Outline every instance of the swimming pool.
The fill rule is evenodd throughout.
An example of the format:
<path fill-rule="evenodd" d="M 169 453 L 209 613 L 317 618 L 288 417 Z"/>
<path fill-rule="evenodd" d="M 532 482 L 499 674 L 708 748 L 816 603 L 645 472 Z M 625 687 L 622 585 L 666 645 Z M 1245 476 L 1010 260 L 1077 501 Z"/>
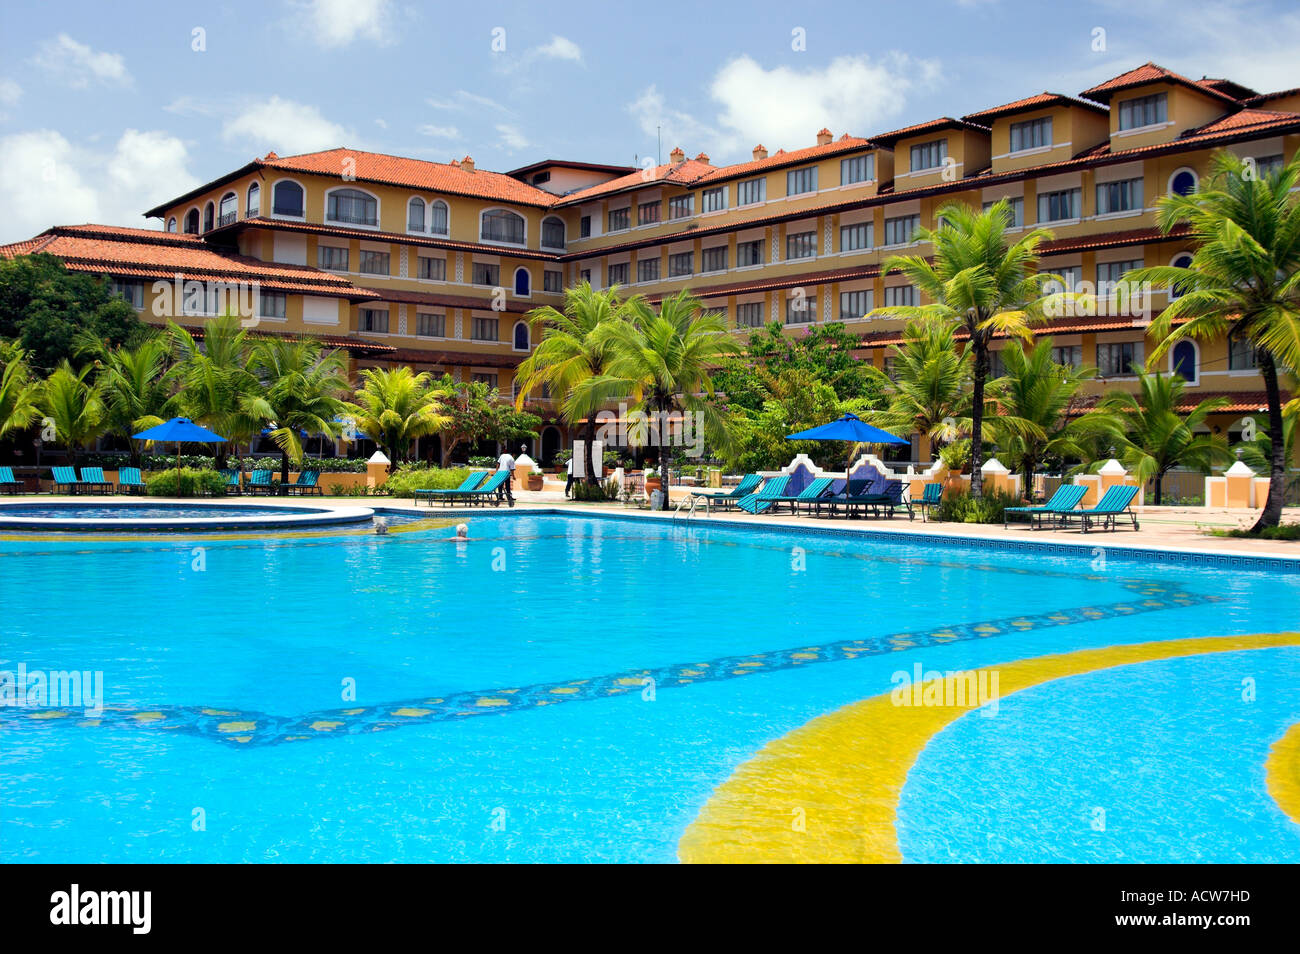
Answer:
<path fill-rule="evenodd" d="M 368 522 L 374 513 L 366 508 L 340 508 L 325 504 L 313 506 L 283 506 L 197 501 L 182 503 L 148 502 L 136 500 L 99 504 L 76 502 L 0 502 L 0 529 L 31 532 L 62 531 L 74 532 L 131 531 L 141 530 L 163 532 L 228 530 L 331 525 Z"/>
<path fill-rule="evenodd" d="M 0 670 L 103 672 L 105 711 L 0 708 L 0 841 L 7 859 L 36 861 L 670 861 L 720 789 L 775 742 L 839 708 L 890 693 L 899 672 L 996 667 L 1047 656 L 1297 628 L 1300 574 L 1293 569 L 1145 560 L 1102 545 L 1081 555 L 910 539 L 727 528 L 717 525 L 520 513 L 469 517 L 471 543 L 448 543 L 446 530 L 308 539 L 112 542 L 40 540 L 0 542 Z M 1126 665 L 1044 682 L 1002 699 L 997 717 L 970 712 L 929 736 L 897 800 L 897 845 L 903 860 L 1167 860 L 1180 823 L 1222 824 L 1223 836 L 1205 855 L 1249 858 L 1267 840 L 1269 859 L 1300 861 L 1300 827 L 1261 791 L 1261 756 L 1300 714 L 1298 651 L 1275 647 Z M 1204 802 L 1184 816 L 1134 812 L 1116 764 L 1152 782 L 1147 791 L 1175 791 L 1186 751 L 1171 723 L 1145 747 L 1131 739 L 1150 712 L 1186 719 L 1200 737 L 1243 754 L 1197 762 Z M 1232 679 L 1251 666 L 1264 704 L 1237 714 L 1202 681 L 1230 656 Z M 815 831 L 817 809 L 777 802 L 783 828 L 805 808 Z M 1108 838 L 1091 838 L 1096 806 L 1110 806 Z M 1089 771 L 1060 769 L 1087 751 Z M 1013 777 L 996 772 L 1027 750 Z M 1081 827 L 1070 840 L 1052 834 L 1071 822 Z M 779 776 L 763 779 L 773 793 L 789 787 Z"/>

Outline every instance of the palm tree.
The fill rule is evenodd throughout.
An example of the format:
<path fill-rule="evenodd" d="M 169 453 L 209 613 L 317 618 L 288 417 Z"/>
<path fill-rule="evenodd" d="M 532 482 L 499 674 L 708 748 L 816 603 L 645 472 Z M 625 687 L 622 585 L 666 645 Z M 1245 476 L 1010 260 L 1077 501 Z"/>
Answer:
<path fill-rule="evenodd" d="M 204 325 L 203 346 L 199 345 L 189 331 L 175 324 L 167 325 L 175 360 L 177 390 L 167 410 L 177 412 L 227 438 L 227 443 L 216 446 L 216 467 L 224 468 L 230 448 L 237 453 L 241 444 L 250 445 L 269 419 L 260 400 L 263 385 L 250 369 L 251 342 L 237 317 L 221 316 L 210 320 Z"/>
<path fill-rule="evenodd" d="M 660 465 L 664 491 L 662 509 L 669 509 L 668 494 L 673 451 L 669 430 L 670 415 L 680 411 L 685 430 L 685 415 L 692 415 L 698 430 L 711 446 L 726 454 L 731 448 L 734 427 L 731 415 L 716 402 L 712 373 L 724 359 L 735 356 L 741 351 L 721 315 L 706 311 L 699 299 L 684 290 L 662 301 L 656 310 L 639 297 L 628 301 L 634 321 L 606 321 L 593 333 L 609 351 L 607 374 L 585 380 L 576 390 L 585 404 L 598 407 L 614 397 L 629 395 L 657 415 L 659 429 Z"/>
<path fill-rule="evenodd" d="M 1229 402 L 1223 397 L 1202 400 L 1185 415 L 1178 410 L 1187 403 L 1184 397 L 1185 383 L 1179 375 L 1138 373 L 1139 393 L 1113 392 L 1099 402 L 1098 409 L 1115 415 L 1118 426 L 1115 436 L 1118 447 L 1118 460 L 1141 481 L 1154 480 L 1154 504 L 1158 506 L 1162 503 L 1162 479 L 1175 466 L 1192 468 L 1208 473 L 1214 465 L 1232 459 L 1225 440 L 1204 430 L 1207 417 Z"/>
<path fill-rule="evenodd" d="M 596 434 L 595 416 L 603 404 L 588 401 L 589 392 L 579 386 L 606 373 L 609 342 L 594 332 L 604 324 L 628 320 L 627 303 L 619 297 L 617 287 L 601 291 L 594 291 L 588 283 L 584 282 L 566 289 L 562 310 L 547 305 L 530 311 L 527 317 L 535 331 L 541 329 L 538 345 L 516 370 L 516 380 L 519 384 L 515 408 L 521 409 L 531 392 L 546 387 L 551 395 L 559 399 L 561 415 L 572 429 L 585 419 L 587 482 L 596 483 L 596 475 L 591 452 Z"/>
<path fill-rule="evenodd" d="M 1012 341 L 1001 353 L 1006 373 L 990 384 L 990 415 L 987 422 L 989 434 L 1005 456 L 1003 461 L 1022 475 L 1026 494 L 1032 498 L 1033 474 L 1049 458 L 1088 458 L 1094 438 L 1115 433 L 1117 422 L 1109 412 L 1098 410 L 1076 415 L 1078 391 L 1084 383 L 1095 378 L 1096 368 L 1063 366 L 1052 360 L 1052 340 L 1046 337 L 1027 351 L 1020 341 Z"/>
<path fill-rule="evenodd" d="M 250 367 L 263 383 L 264 392 L 252 405 L 259 416 L 263 415 L 274 426 L 269 436 L 281 450 L 281 484 L 288 485 L 290 461 L 300 466 L 304 455 L 303 433 L 336 436 L 342 430 L 338 418 L 349 409 L 343 398 L 350 390 L 346 372 L 346 357 L 338 350 L 325 351 L 317 339 L 306 337 L 301 339 L 272 338 L 259 340 L 253 345 L 250 356 Z"/>
<path fill-rule="evenodd" d="M 122 346 L 104 350 L 100 359 L 101 369 L 99 378 L 106 410 L 106 424 L 109 433 L 121 435 L 128 440 L 131 464 L 138 466 L 141 462 L 140 444 L 130 439 L 131 435 L 164 422 L 163 415 L 171 398 L 172 377 L 169 372 L 169 347 L 164 339 L 154 334 L 134 348 Z"/>
<path fill-rule="evenodd" d="M 25 360 L 25 351 L 14 347 L 3 356 L 3 362 L 0 366 L 0 439 L 23 431 L 40 418 L 40 382 L 33 379 Z"/>
<path fill-rule="evenodd" d="M 355 393 L 355 402 L 348 410 L 355 416 L 357 428 L 374 439 L 394 464 L 394 470 L 406 460 L 413 439 L 438 432 L 448 423 L 448 417 L 443 413 L 443 392 L 434 387 L 432 376 L 426 372 L 416 374 L 410 367 L 400 366 L 393 370 L 367 369 L 361 370 L 362 386 Z"/>
<path fill-rule="evenodd" d="M 982 497 L 984 393 L 990 370 L 989 345 L 996 334 L 1026 337 L 1032 324 L 1042 317 L 1045 286 L 1057 277 L 1036 272 L 1038 246 L 1052 235 L 1042 228 L 1029 231 L 1012 244 L 1005 233 L 1013 221 L 1010 206 L 1004 199 L 982 213 L 962 203 L 948 202 L 936 211 L 941 223 L 937 229 L 918 228 L 914 240 L 932 243 L 933 260 L 920 256 L 893 256 L 883 263 L 884 271 L 898 271 L 934 303 L 926 306 L 897 306 L 874 310 L 873 315 L 940 319 L 967 336 L 973 364 L 971 380 L 971 496 Z"/>
<path fill-rule="evenodd" d="M 906 433 L 917 432 L 929 436 L 933 451 L 967 433 L 970 427 L 969 394 L 969 363 L 956 348 L 952 324 L 929 319 L 909 322 L 905 328 L 903 345 L 891 348 L 893 366 L 891 375 L 884 380 L 884 389 L 889 401 L 887 409 L 869 414 L 872 423 L 886 430 Z"/>
<path fill-rule="evenodd" d="M 1158 203 L 1158 222 L 1165 233 L 1186 222 L 1197 246 L 1189 267 L 1159 266 L 1133 270 L 1125 279 L 1162 285 L 1180 292 L 1153 321 L 1147 334 L 1161 340 L 1147 361 L 1152 368 L 1180 338 L 1235 338 L 1254 347 L 1266 391 L 1269 434 L 1283 433 L 1282 402 L 1278 378 L 1280 369 L 1300 370 L 1300 206 L 1292 192 L 1300 181 L 1300 155 L 1275 173 L 1260 178 L 1243 160 L 1225 152 L 1213 157 L 1208 185 L 1194 194 L 1163 196 Z M 1282 440 L 1271 445 L 1269 495 L 1252 532 L 1279 525 L 1284 502 L 1287 461 Z"/>
<path fill-rule="evenodd" d="M 75 466 L 79 449 L 89 445 L 105 432 L 107 413 L 98 383 L 92 380 L 94 365 L 89 363 L 76 372 L 65 359 L 46 380 L 41 391 L 41 409 L 53 425 L 56 443 L 61 445 L 67 450 L 69 462 Z"/>

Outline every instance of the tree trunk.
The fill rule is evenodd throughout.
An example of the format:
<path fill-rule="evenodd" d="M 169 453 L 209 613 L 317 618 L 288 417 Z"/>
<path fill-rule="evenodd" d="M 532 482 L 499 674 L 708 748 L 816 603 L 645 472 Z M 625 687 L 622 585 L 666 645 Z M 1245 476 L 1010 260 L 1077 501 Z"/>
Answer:
<path fill-rule="evenodd" d="M 670 440 L 670 429 L 668 424 L 669 410 L 661 406 L 660 411 L 660 433 L 659 437 L 660 445 L 660 474 L 661 488 L 663 495 L 662 510 L 667 512 L 670 508 L 669 488 L 672 458 Z"/>
<path fill-rule="evenodd" d="M 972 383 L 971 432 L 971 476 L 970 491 L 972 499 L 982 499 L 982 466 L 983 462 L 982 431 L 984 404 L 984 388 L 989 365 L 986 340 L 982 337 L 982 333 L 977 332 L 972 335 L 971 341 L 974 352 L 974 371 Z"/>
<path fill-rule="evenodd" d="M 1164 472 L 1160 471 L 1155 475 L 1153 493 L 1155 506 L 1160 506 L 1162 502 L 1162 484 Z"/>
<path fill-rule="evenodd" d="M 595 472 L 594 452 L 595 430 L 595 413 L 589 413 L 587 420 L 585 432 L 586 449 L 585 462 L 586 473 L 585 478 L 588 484 L 595 486 L 598 482 Z"/>
<path fill-rule="evenodd" d="M 289 475 L 290 459 L 287 451 L 282 451 L 281 480 L 282 488 L 287 487 L 289 483 Z"/>
<path fill-rule="evenodd" d="M 1286 453 L 1281 406 L 1281 400 L 1276 365 L 1270 351 L 1260 350 L 1260 372 L 1264 379 L 1267 398 L 1270 442 L 1270 480 L 1267 500 L 1263 511 L 1250 531 L 1257 534 L 1266 528 L 1278 526 L 1281 519 L 1285 493 L 1286 467 Z"/>

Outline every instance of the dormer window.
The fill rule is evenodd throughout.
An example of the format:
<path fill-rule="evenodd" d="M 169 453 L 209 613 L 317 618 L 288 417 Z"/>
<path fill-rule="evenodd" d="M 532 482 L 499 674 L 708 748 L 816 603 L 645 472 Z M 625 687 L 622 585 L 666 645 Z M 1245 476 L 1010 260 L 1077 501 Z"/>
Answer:
<path fill-rule="evenodd" d="M 910 171 L 919 171 L 941 167 L 947 156 L 947 139 L 941 139 L 930 142 L 911 146 L 910 154 Z"/>
<path fill-rule="evenodd" d="M 483 213 L 481 223 L 481 240 L 498 242 L 522 245 L 525 241 L 525 223 L 522 217 L 510 211 L 497 209 Z"/>
<path fill-rule="evenodd" d="M 1161 123 L 1167 121 L 1167 94 L 1161 93 L 1126 100 L 1119 102 L 1119 131 L 1134 129 Z"/>
<path fill-rule="evenodd" d="M 1014 153 L 1034 149 L 1052 146 L 1052 118 L 1048 116 L 1021 122 L 1012 123 L 1010 127 L 1010 151 Z"/>
<path fill-rule="evenodd" d="M 841 185 L 847 185 L 862 182 L 866 182 L 874 179 L 874 155 L 869 154 L 847 158 L 841 161 Z"/>
<path fill-rule="evenodd" d="M 375 197 L 356 189 L 339 189 L 328 193 L 326 216 L 327 221 L 375 227 L 378 223 L 377 211 L 378 201 Z"/>

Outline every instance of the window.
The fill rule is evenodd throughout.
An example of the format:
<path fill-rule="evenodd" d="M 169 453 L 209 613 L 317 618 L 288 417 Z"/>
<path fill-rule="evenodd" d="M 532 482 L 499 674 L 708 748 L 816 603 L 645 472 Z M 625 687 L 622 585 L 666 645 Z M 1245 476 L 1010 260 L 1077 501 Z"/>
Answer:
<path fill-rule="evenodd" d="M 499 388 L 499 372 L 473 372 L 471 375 L 471 380 L 476 383 L 484 384 L 493 389 Z"/>
<path fill-rule="evenodd" d="M 668 256 L 668 277 L 688 276 L 694 274 L 693 261 L 693 252 L 678 253 Z"/>
<path fill-rule="evenodd" d="M 757 328 L 763 326 L 763 310 L 764 306 L 762 302 L 751 302 L 737 304 L 737 327 Z"/>
<path fill-rule="evenodd" d="M 630 207 L 626 207 L 619 209 L 610 210 L 608 214 L 608 231 L 612 232 L 623 230 L 630 228 Z"/>
<path fill-rule="evenodd" d="M 651 225 L 660 222 L 661 214 L 661 206 L 657 201 L 652 203 L 644 203 L 638 205 L 638 225 Z"/>
<path fill-rule="evenodd" d="M 1010 127 L 1010 151 L 1014 153 L 1031 149 L 1052 146 L 1052 120 L 1050 116 L 1020 122 L 1012 123 Z"/>
<path fill-rule="evenodd" d="M 447 235 L 449 218 L 448 207 L 444 202 L 437 200 L 429 204 L 430 218 L 430 233 L 437 235 Z"/>
<path fill-rule="evenodd" d="M 408 223 L 407 227 L 408 231 L 420 232 L 424 232 L 425 228 L 425 212 L 426 208 L 425 203 L 421 198 L 415 197 L 408 201 Z"/>
<path fill-rule="evenodd" d="M 586 238 L 591 236 L 591 215 L 585 215 L 580 218 L 580 238 Z"/>
<path fill-rule="evenodd" d="M 527 351 L 530 347 L 530 339 L 529 328 L 526 322 L 521 321 L 516 323 L 513 330 L 513 349 L 519 351 Z"/>
<path fill-rule="evenodd" d="M 495 286 L 499 285 L 499 265 L 488 263 L 475 262 L 472 266 L 472 283 L 476 285 Z"/>
<path fill-rule="evenodd" d="M 842 226 L 840 230 L 840 251 L 848 251 L 865 250 L 874 247 L 874 228 L 873 223 L 858 223 L 856 224 Z"/>
<path fill-rule="evenodd" d="M 982 208 L 986 213 L 998 201 L 1006 202 L 1010 210 L 1010 221 L 1009 228 L 1018 228 L 1024 226 L 1024 197 L 1009 197 L 1001 200 L 983 202 Z"/>
<path fill-rule="evenodd" d="M 287 299 L 285 294 L 261 292 L 258 315 L 268 318 L 285 319 Z"/>
<path fill-rule="evenodd" d="M 988 352 L 989 362 L 989 368 L 988 375 L 989 379 L 999 378 L 1005 376 L 1006 372 L 1005 362 L 1000 349 L 998 350 L 991 350 Z"/>
<path fill-rule="evenodd" d="M 817 191 L 817 167 L 811 166 L 787 172 L 787 196 L 809 193 Z"/>
<path fill-rule="evenodd" d="M 550 181 L 551 177 L 550 171 L 543 171 L 534 174 L 531 179 L 531 183 L 534 185 L 538 185 Z"/>
<path fill-rule="evenodd" d="M 942 166 L 947 156 L 946 147 L 946 139 L 942 139 L 911 146 L 910 153 L 910 171 L 918 171 L 936 168 Z"/>
<path fill-rule="evenodd" d="M 1101 215 L 1115 212 L 1140 211 L 1143 206 L 1143 182 L 1140 178 L 1097 184 L 1096 190 L 1097 198 L 1097 214 Z"/>
<path fill-rule="evenodd" d="M 318 267 L 322 269 L 340 271 L 349 271 L 349 252 L 347 248 L 322 245 L 318 247 Z"/>
<path fill-rule="evenodd" d="M 1184 196 L 1190 195 L 1197 190 L 1198 178 L 1195 172 L 1189 169 L 1182 169 L 1175 172 L 1170 181 L 1169 193 Z"/>
<path fill-rule="evenodd" d="M 544 270 L 543 279 L 543 290 L 546 292 L 558 293 L 563 291 L 563 271 L 549 270 Z"/>
<path fill-rule="evenodd" d="M 579 274 L 579 282 L 589 284 L 591 283 L 592 274 L 591 269 L 580 269 Z"/>
<path fill-rule="evenodd" d="M 1121 101 L 1119 105 L 1119 130 L 1125 130 L 1139 128 L 1167 121 L 1167 94 L 1160 93 Z"/>
<path fill-rule="evenodd" d="M 514 274 L 514 294 L 518 297 L 529 297 L 531 294 L 531 276 L 529 272 L 526 268 L 518 267 Z"/>
<path fill-rule="evenodd" d="M 1043 193 L 1038 196 L 1038 222 L 1060 221 L 1079 218 L 1081 213 L 1081 189 L 1076 188 Z"/>
<path fill-rule="evenodd" d="M 660 275 L 660 259 L 656 257 L 654 258 L 638 259 L 637 266 L 637 282 L 647 282 L 659 280 Z"/>
<path fill-rule="evenodd" d="M 177 221 L 175 217 L 170 217 L 167 221 L 166 231 L 170 233 L 175 233 L 177 230 Z"/>
<path fill-rule="evenodd" d="M 427 313 L 416 313 L 416 336 L 423 337 L 446 338 L 446 319 L 445 314 Z"/>
<path fill-rule="evenodd" d="M 816 256 L 816 231 L 809 231 L 786 235 L 786 260 L 812 257 Z"/>
<path fill-rule="evenodd" d="M 889 246 L 903 245 L 912 242 L 914 234 L 920 225 L 920 214 L 915 214 L 890 218 L 886 218 L 884 222 L 884 245 Z"/>
<path fill-rule="evenodd" d="M 1136 363 L 1140 364 L 1143 358 L 1143 344 L 1139 342 L 1097 344 L 1096 349 L 1098 374 L 1103 377 L 1124 377 L 1133 375 L 1132 365 Z"/>
<path fill-rule="evenodd" d="M 1131 270 L 1143 267 L 1143 259 L 1137 259 L 1114 262 L 1097 263 L 1097 295 L 1102 296 L 1112 294 L 1115 284 L 1121 282 L 1125 273 Z"/>
<path fill-rule="evenodd" d="M 1198 373 L 1196 347 L 1192 341 L 1183 340 L 1176 343 L 1171 352 L 1171 369 L 1173 373 L 1182 377 L 1187 383 L 1196 385 L 1198 377 Z"/>
<path fill-rule="evenodd" d="M 1076 369 L 1082 367 L 1082 345 L 1073 345 L 1071 346 L 1058 346 L 1052 348 L 1052 361 L 1057 364 Z"/>
<path fill-rule="evenodd" d="M 887 287 L 884 290 L 884 307 L 908 307 L 918 305 L 916 286 L 908 285 Z"/>
<path fill-rule="evenodd" d="M 743 180 L 737 184 L 737 206 L 742 206 L 764 202 L 766 198 L 766 181 L 764 177 L 758 177 L 753 179 Z"/>
<path fill-rule="evenodd" d="M 874 154 L 852 157 L 841 160 L 841 184 L 846 185 L 861 182 L 871 181 L 875 178 L 874 161 Z"/>
<path fill-rule="evenodd" d="M 327 195 L 326 221 L 369 226 L 377 225 L 377 216 L 378 200 L 374 197 L 357 189 L 337 189 Z"/>
<path fill-rule="evenodd" d="M 623 285 L 628 283 L 630 268 L 628 263 L 620 263 L 607 265 L 607 285 L 611 286 L 616 284 Z"/>
<path fill-rule="evenodd" d="M 359 313 L 358 330 L 362 332 L 377 333 L 387 333 L 389 329 L 389 317 L 387 309 L 380 309 L 362 308 Z"/>
<path fill-rule="evenodd" d="M 273 214 L 302 217 L 304 213 L 304 195 L 302 187 L 295 182 L 287 181 L 280 181 L 275 184 L 273 191 Z"/>
<path fill-rule="evenodd" d="M 714 188 L 703 190 L 701 208 L 704 213 L 726 210 L 727 206 L 727 187 L 723 186 Z"/>
<path fill-rule="evenodd" d="M 506 210 L 491 210 L 482 214 L 480 240 L 516 244 L 525 244 L 525 223 L 523 218 L 517 214 Z"/>
<path fill-rule="evenodd" d="M 668 201 L 669 219 L 677 219 L 690 216 L 694 214 L 694 195 L 691 194 L 670 197 Z"/>
<path fill-rule="evenodd" d="M 1263 178 L 1274 174 L 1281 169 L 1284 164 L 1284 156 L 1281 154 L 1277 154 L 1259 158 L 1255 160 L 1256 176 Z"/>
<path fill-rule="evenodd" d="M 760 265 L 764 262 L 763 255 L 764 241 L 760 240 L 737 242 L 737 267 Z"/>
<path fill-rule="evenodd" d="M 840 297 L 840 312 L 839 316 L 841 320 L 851 320 L 860 319 L 873 308 L 873 293 L 870 289 L 861 291 L 841 292 Z"/>
<path fill-rule="evenodd" d="M 550 248 L 561 249 L 565 248 L 566 230 L 564 222 L 558 218 L 550 217 L 542 222 L 541 242 L 543 246 Z"/>
<path fill-rule="evenodd" d="M 121 298 L 136 309 L 143 309 L 144 288 L 143 283 L 131 281 L 119 281 L 113 280 L 111 284 L 111 294 Z"/>
<path fill-rule="evenodd" d="M 250 184 L 247 191 L 246 210 L 246 217 L 257 216 L 260 212 L 260 185 L 255 182 Z"/>
<path fill-rule="evenodd" d="M 472 317 L 472 340 L 499 341 L 498 318 Z"/>
<path fill-rule="evenodd" d="M 1060 276 L 1064 283 L 1064 287 L 1059 283 L 1054 281 L 1049 283 L 1045 289 L 1045 294 L 1061 294 L 1075 292 L 1081 280 L 1081 266 L 1072 266 L 1063 268 L 1047 266 L 1044 271 Z"/>
<path fill-rule="evenodd" d="M 1174 267 L 1186 269 L 1191 267 L 1193 257 L 1191 253 L 1184 252 L 1178 254 L 1172 259 L 1171 264 Z M 1180 297 L 1180 292 L 1171 286 L 1168 292 L 1168 297 L 1171 301 Z"/>
<path fill-rule="evenodd" d="M 199 230 L 199 212 L 197 208 L 193 208 L 188 211 L 184 220 L 184 232 L 187 234 L 198 234 Z"/>
<path fill-rule="evenodd" d="M 390 253 L 363 249 L 360 253 L 359 260 L 359 271 L 366 274 L 385 275 L 390 275 Z"/>
<path fill-rule="evenodd" d="M 418 257 L 417 275 L 418 279 L 446 281 L 446 259 L 423 256 Z"/>
<path fill-rule="evenodd" d="M 1231 371 L 1256 370 L 1259 365 L 1259 352 L 1249 340 L 1230 332 L 1228 337 L 1229 351 L 1229 363 L 1227 368 Z"/>
<path fill-rule="evenodd" d="M 726 245 L 702 250 L 701 260 L 701 272 L 711 272 L 723 271 L 727 270 L 728 250 Z"/>
<path fill-rule="evenodd" d="M 206 232 L 211 230 L 214 226 L 214 212 L 215 208 L 213 202 L 208 202 L 204 208 L 204 216 L 203 231 Z"/>
<path fill-rule="evenodd" d="M 798 295 L 786 298 L 785 324 L 797 324 L 810 323 L 816 321 L 817 305 L 816 296 Z"/>

